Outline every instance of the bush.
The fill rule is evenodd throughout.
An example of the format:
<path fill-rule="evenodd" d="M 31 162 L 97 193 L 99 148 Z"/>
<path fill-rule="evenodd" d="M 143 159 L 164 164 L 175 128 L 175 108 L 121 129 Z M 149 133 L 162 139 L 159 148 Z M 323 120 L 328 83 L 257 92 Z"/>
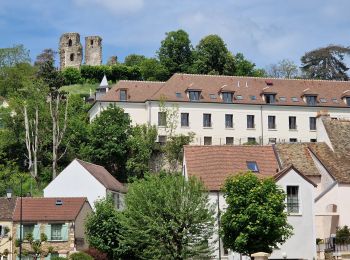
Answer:
<path fill-rule="evenodd" d="M 62 75 L 64 78 L 65 84 L 68 85 L 76 84 L 81 83 L 82 80 L 80 70 L 76 68 L 70 67 L 68 67 L 62 71 Z"/>
<path fill-rule="evenodd" d="M 96 260 L 108 260 L 108 258 L 107 253 L 102 252 L 97 249 L 93 248 L 90 248 L 86 250 L 85 251 L 83 251 L 92 257 Z"/>
<path fill-rule="evenodd" d="M 63 257 L 52 257 L 49 259 L 54 260 L 67 260 L 67 258 Z"/>
<path fill-rule="evenodd" d="M 349 244 L 350 242 L 350 231 L 348 227 L 348 226 L 345 225 L 345 226 L 341 228 L 339 227 L 337 228 L 336 235 L 336 243 L 339 244 Z"/>
<path fill-rule="evenodd" d="M 69 259 L 72 260 L 94 260 L 94 258 L 87 254 L 83 252 L 76 252 L 78 253 L 74 253 L 69 256 Z"/>

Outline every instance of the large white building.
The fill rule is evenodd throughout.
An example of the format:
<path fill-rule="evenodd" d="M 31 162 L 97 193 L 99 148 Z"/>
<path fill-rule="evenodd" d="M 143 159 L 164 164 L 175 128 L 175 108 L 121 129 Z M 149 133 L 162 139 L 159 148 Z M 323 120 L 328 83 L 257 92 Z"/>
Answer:
<path fill-rule="evenodd" d="M 318 111 L 326 109 L 332 118 L 350 118 L 350 82 L 340 81 L 259 78 L 247 77 L 203 75 L 181 74 L 174 74 L 167 82 L 120 81 L 101 97 L 96 100 L 89 112 L 90 120 L 92 120 L 111 104 L 115 104 L 123 108 L 130 116 L 133 124 L 142 124 L 147 123 L 159 126 L 159 141 L 164 141 L 166 133 L 165 129 L 166 121 L 160 106 L 160 101 L 165 101 L 165 107 L 178 107 L 178 118 L 176 132 L 185 134 L 191 132 L 196 134 L 194 144 L 243 144 L 249 141 L 268 143 L 293 142 L 313 142 L 317 140 L 316 127 L 316 116 Z"/>

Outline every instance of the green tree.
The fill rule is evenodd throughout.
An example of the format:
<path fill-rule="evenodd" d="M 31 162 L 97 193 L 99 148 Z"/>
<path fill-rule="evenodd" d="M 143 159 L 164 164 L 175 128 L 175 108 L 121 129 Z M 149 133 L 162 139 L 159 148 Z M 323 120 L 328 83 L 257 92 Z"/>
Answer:
<path fill-rule="evenodd" d="M 95 211 L 86 218 L 85 224 L 85 228 L 87 237 L 90 247 L 96 248 L 102 252 L 107 253 L 109 259 L 117 259 L 117 250 L 119 245 L 118 236 L 121 230 L 120 217 L 120 213 L 115 209 L 114 204 L 112 197 L 108 197 L 106 198 L 95 202 Z"/>
<path fill-rule="evenodd" d="M 307 78 L 313 79 L 336 80 L 349 80 L 349 76 L 347 74 L 348 68 L 344 61 L 344 57 L 350 54 L 350 47 L 345 47 L 338 45 L 329 45 L 329 46 L 321 48 L 305 53 L 301 58 L 302 63 L 301 68 Z"/>
<path fill-rule="evenodd" d="M 69 68 L 65 68 L 62 72 L 62 76 L 64 79 L 64 84 L 67 85 L 77 84 L 81 82 L 82 80 L 80 70 L 76 68 L 72 67 L 67 67 Z"/>
<path fill-rule="evenodd" d="M 90 128 L 89 141 L 87 151 L 90 161 L 105 166 L 107 170 L 120 180 L 123 181 L 127 180 L 125 173 L 125 165 L 127 160 L 128 150 L 128 140 L 131 130 L 131 122 L 129 116 L 123 112 L 125 111 L 119 107 L 110 105 L 106 110 L 102 111 L 98 117 L 90 124 Z"/>
<path fill-rule="evenodd" d="M 142 62 L 147 59 L 144 55 L 133 54 L 129 54 L 131 55 L 126 56 L 124 60 L 124 64 L 127 66 L 139 66 L 141 63 Z"/>
<path fill-rule="evenodd" d="M 254 174 L 249 172 L 233 176 L 228 178 L 224 185 L 224 196 L 228 206 L 221 218 L 221 230 L 224 246 L 242 254 L 250 255 L 257 252 L 266 252 L 271 253 L 273 249 L 278 247 L 278 244 L 282 244 L 292 235 L 292 226 L 287 223 L 287 214 L 285 210 L 285 194 L 283 190 L 279 188 L 273 179 L 260 179 Z"/>
<path fill-rule="evenodd" d="M 126 169 L 129 177 L 133 176 L 138 177 L 142 177 L 150 171 L 150 160 L 152 155 L 155 148 L 155 144 L 157 137 L 157 130 L 156 126 L 152 126 L 143 124 L 145 125 L 137 125 L 132 128 L 131 133 L 128 139 L 129 154 L 126 165 Z"/>
<path fill-rule="evenodd" d="M 168 79 L 169 73 L 166 67 L 163 66 L 157 59 L 153 58 L 146 58 L 146 59 L 142 61 L 139 65 L 143 80 L 152 81 L 164 81 Z"/>
<path fill-rule="evenodd" d="M 268 66 L 267 70 L 268 76 L 276 78 L 285 78 L 289 79 L 292 78 L 296 78 L 300 76 L 300 74 L 298 66 L 292 61 L 287 59 L 283 59 L 276 64 L 272 64 Z"/>
<path fill-rule="evenodd" d="M 207 242 L 212 236 L 214 228 L 214 213 L 213 206 L 209 204 L 208 196 L 202 183 L 194 178 L 190 178 L 187 182 L 183 176 L 174 174 L 164 175 L 153 174 L 145 177 L 144 179 L 138 180 L 129 185 L 126 197 L 126 208 L 121 217 L 121 222 L 122 226 L 120 238 L 120 244 L 122 252 L 130 250 L 141 259 L 211 259 L 212 247 Z"/>
<path fill-rule="evenodd" d="M 69 256 L 69 260 L 94 260 L 94 258 L 87 254 L 83 252 L 78 252 L 74 253 Z"/>
<path fill-rule="evenodd" d="M 194 69 L 196 73 L 203 74 L 217 74 L 221 75 L 224 74 L 225 66 L 227 62 L 230 53 L 228 50 L 226 45 L 222 39 L 217 35 L 209 35 L 201 39 L 199 43 L 196 47 L 195 54 Z"/>
<path fill-rule="evenodd" d="M 5 67 L 11 67 L 21 63 L 30 63 L 30 61 L 29 50 L 25 49 L 24 45 L 20 44 L 9 48 L 0 48 L 0 68 Z"/>
<path fill-rule="evenodd" d="M 256 69 L 255 67 L 256 65 L 248 60 L 247 61 L 242 53 L 237 53 L 234 58 L 234 59 L 235 68 L 234 75 L 239 76 L 247 76 L 260 77 L 264 77 L 265 75 L 265 71 L 260 69 Z"/>
<path fill-rule="evenodd" d="M 193 48 L 190 41 L 189 36 L 184 30 L 176 30 L 178 31 L 173 31 L 166 33 L 166 37 L 161 43 L 161 45 L 157 53 L 161 64 L 166 67 L 170 74 L 171 75 L 177 72 L 187 72 L 192 65 L 193 61 L 193 55 L 192 57 Z"/>
<path fill-rule="evenodd" d="M 336 243 L 341 244 L 349 244 L 350 242 L 350 231 L 348 226 L 346 225 L 342 227 L 337 227 L 336 234 Z"/>

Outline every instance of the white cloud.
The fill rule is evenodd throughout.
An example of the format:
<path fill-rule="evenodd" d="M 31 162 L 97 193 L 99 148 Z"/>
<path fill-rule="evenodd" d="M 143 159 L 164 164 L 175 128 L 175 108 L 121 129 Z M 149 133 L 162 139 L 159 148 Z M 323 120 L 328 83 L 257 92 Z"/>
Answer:
<path fill-rule="evenodd" d="M 102 8 L 111 13 L 115 14 L 127 12 L 134 12 L 140 10 L 144 5 L 144 1 L 142 0 L 74 0 L 74 3 L 80 7 L 89 8 Z"/>

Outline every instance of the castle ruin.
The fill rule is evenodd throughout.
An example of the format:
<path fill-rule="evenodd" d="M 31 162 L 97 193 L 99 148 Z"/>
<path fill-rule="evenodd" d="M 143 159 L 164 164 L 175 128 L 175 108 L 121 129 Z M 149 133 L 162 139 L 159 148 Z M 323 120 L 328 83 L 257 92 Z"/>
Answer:
<path fill-rule="evenodd" d="M 60 66 L 61 70 L 68 67 L 80 68 L 83 58 L 83 48 L 80 42 L 80 37 L 79 33 L 71 32 L 73 33 L 64 33 L 60 38 L 59 44 Z M 85 39 L 85 65 L 102 65 L 102 38 L 98 36 L 86 36 Z"/>

